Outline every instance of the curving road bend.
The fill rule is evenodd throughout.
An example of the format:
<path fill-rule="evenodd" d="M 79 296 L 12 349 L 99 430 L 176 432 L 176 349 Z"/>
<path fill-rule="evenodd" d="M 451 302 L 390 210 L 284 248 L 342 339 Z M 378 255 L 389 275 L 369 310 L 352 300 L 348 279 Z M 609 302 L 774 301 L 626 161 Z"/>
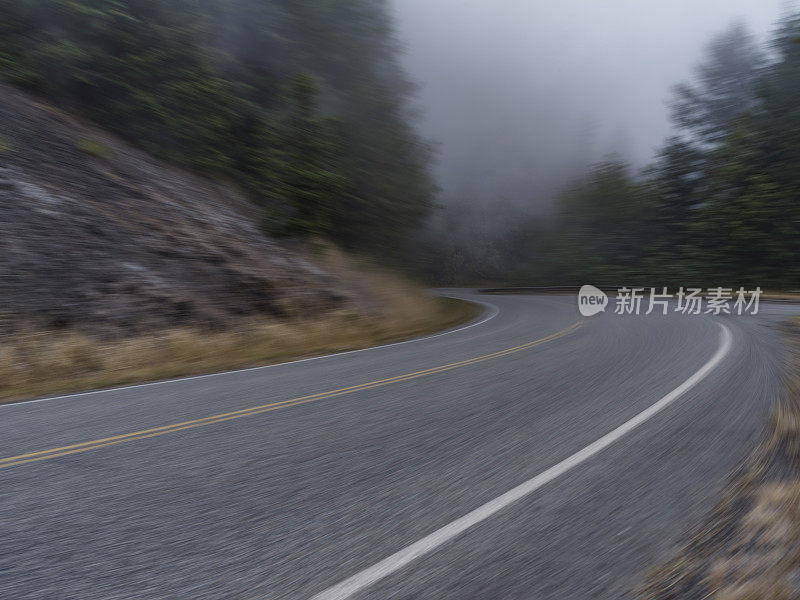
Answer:
<path fill-rule="evenodd" d="M 0 597 L 20 599 L 316 599 L 624 598 L 644 570 L 686 534 L 712 505 L 730 474 L 755 445 L 780 390 L 781 348 L 776 324 L 797 307 L 765 304 L 758 316 L 579 316 L 573 296 L 480 296 L 468 291 L 446 293 L 490 304 L 480 322 L 442 335 L 373 349 L 255 369 L 3 406 L 0 412 Z"/>

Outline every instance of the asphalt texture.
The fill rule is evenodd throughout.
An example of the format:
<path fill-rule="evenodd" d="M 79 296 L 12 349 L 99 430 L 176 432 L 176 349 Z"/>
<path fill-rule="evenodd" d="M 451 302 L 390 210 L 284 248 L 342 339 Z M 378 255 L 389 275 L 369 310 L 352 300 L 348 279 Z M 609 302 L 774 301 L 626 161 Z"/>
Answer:
<path fill-rule="evenodd" d="M 778 323 L 799 306 L 762 303 L 759 316 L 659 315 L 580 317 L 573 296 L 491 295 L 460 291 L 454 294 L 490 304 L 481 323 L 449 333 L 396 345 L 258 369 L 0 407 L 0 598 L 45 600 L 142 599 L 309 599 L 432 533 L 576 453 L 672 392 L 708 361 L 720 347 L 720 322 L 732 333 L 732 346 L 724 358 L 704 379 L 635 430 L 546 485 L 352 596 L 359 599 L 614 599 L 628 597 L 644 571 L 687 536 L 717 500 L 719 492 L 760 438 L 781 385 L 782 349 Z M 234 417 L 95 444 L 41 454 L 33 453 L 234 412 Z M 252 413 L 246 409 L 299 398 L 305 400 Z"/>

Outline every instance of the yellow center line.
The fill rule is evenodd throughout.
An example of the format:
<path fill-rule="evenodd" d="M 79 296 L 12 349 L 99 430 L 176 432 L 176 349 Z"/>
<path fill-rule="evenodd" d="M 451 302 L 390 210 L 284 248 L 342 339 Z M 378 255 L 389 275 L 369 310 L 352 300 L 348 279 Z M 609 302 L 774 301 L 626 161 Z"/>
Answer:
<path fill-rule="evenodd" d="M 505 356 L 563 337 L 580 327 L 580 322 L 576 322 L 566 329 L 542 338 L 517 346 L 480 356 L 419 371 L 357 385 L 295 398 L 201 418 L 99 439 L 9 457 L 0 459 L 0 469 L 87 451 L 127 442 L 148 438 L 272 411 L 288 407 L 384 386 L 454 369 Z"/>

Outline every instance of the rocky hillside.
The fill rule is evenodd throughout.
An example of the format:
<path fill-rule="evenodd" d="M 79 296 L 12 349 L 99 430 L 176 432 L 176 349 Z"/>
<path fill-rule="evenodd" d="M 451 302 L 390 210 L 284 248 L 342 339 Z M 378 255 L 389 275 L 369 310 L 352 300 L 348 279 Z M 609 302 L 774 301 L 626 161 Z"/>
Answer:
<path fill-rule="evenodd" d="M 252 205 L 234 189 L 170 167 L 110 135 L 5 84 L 0 84 L 0 310 L 6 328 L 22 323 L 108 334 L 128 334 L 186 324 L 209 325 L 228 323 L 236 317 L 264 315 L 311 315 L 353 302 L 352 295 L 335 277 L 315 266 L 302 253 L 264 236 L 259 230 Z"/>

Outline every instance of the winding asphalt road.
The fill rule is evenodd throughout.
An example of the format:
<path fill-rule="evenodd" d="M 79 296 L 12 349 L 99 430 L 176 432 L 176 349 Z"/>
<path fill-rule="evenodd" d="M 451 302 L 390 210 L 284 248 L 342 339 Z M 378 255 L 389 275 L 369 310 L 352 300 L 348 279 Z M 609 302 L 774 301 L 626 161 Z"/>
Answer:
<path fill-rule="evenodd" d="M 796 307 L 762 305 L 759 316 L 579 316 L 573 296 L 481 296 L 462 290 L 457 295 L 489 304 L 481 321 L 452 332 L 396 345 L 261 368 L 0 407 L 0 598 L 19 599 L 390 599 L 614 599 L 625 597 L 647 569 L 700 521 L 731 474 L 756 443 L 779 391 L 780 340 L 776 323 Z"/>

